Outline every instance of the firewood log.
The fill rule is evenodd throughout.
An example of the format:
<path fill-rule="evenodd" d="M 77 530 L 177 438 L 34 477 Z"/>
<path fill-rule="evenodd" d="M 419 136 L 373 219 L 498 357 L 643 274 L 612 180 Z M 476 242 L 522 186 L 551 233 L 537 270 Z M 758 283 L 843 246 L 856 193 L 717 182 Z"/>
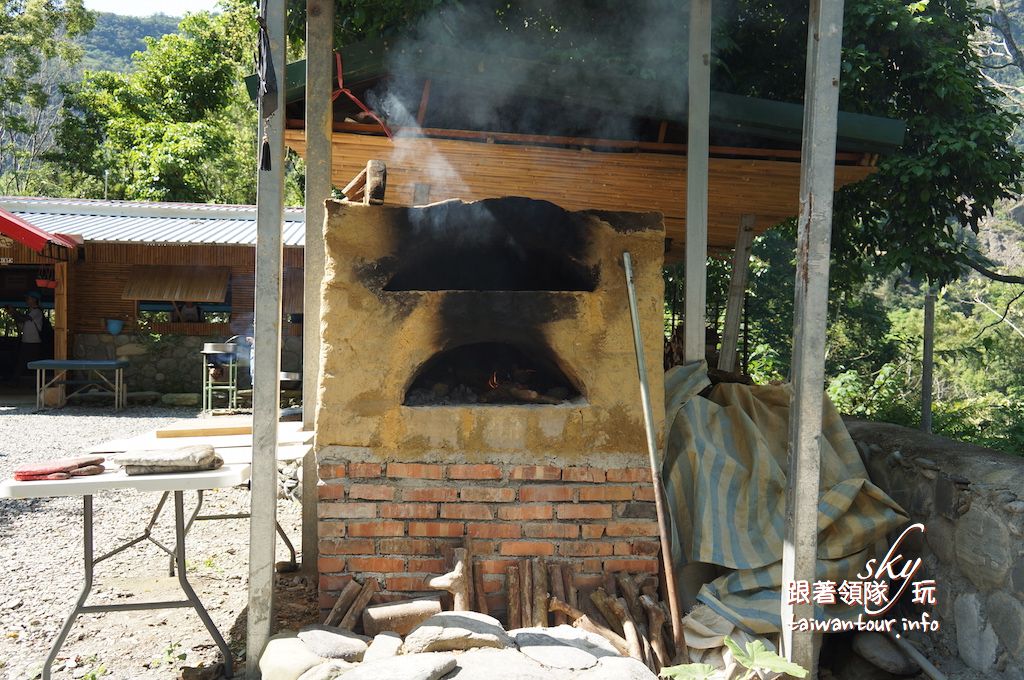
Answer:
<path fill-rule="evenodd" d="M 533 596 L 532 607 L 532 625 L 543 628 L 548 626 L 548 582 L 547 571 L 542 558 L 531 558 Z"/>
<path fill-rule="evenodd" d="M 333 626 L 337 625 L 351 606 L 361 589 L 360 584 L 353 579 L 347 583 L 345 587 L 340 594 L 334 606 L 329 613 L 324 622 L 327 625 Z"/>
<path fill-rule="evenodd" d="M 575 570 L 573 565 L 567 564 L 561 566 L 567 603 L 574 607 L 579 607 L 578 594 L 575 577 Z"/>
<path fill-rule="evenodd" d="M 562 574 L 561 565 L 555 564 L 549 564 L 547 568 L 550 593 L 549 605 L 556 598 L 563 601 L 566 599 Z M 562 612 L 554 610 L 550 610 L 554 612 L 554 625 L 561 625 L 567 623 L 566 615 Z"/>
<path fill-rule="evenodd" d="M 365 581 L 359 593 L 356 597 L 348 611 L 338 625 L 341 628 L 352 630 L 354 625 L 360 618 L 363 611 L 369 602 L 374 593 L 379 590 L 379 584 L 376 578 L 368 577 Z"/>
<path fill-rule="evenodd" d="M 572 622 L 573 626 L 602 637 L 609 641 L 621 655 L 628 655 L 628 645 L 626 640 L 610 629 L 593 621 L 588 615 L 555 597 L 551 597 L 549 605 L 549 611 L 564 613 Z"/>
<path fill-rule="evenodd" d="M 469 589 L 469 582 L 470 576 L 467 571 L 466 548 L 455 548 L 454 553 L 455 566 L 453 570 L 444 575 L 433 578 L 428 581 L 428 586 L 434 589 L 449 591 L 453 596 L 453 610 L 458 611 L 466 611 L 470 610 Z"/>
<path fill-rule="evenodd" d="M 635 622 L 632 618 L 626 606 L 625 601 L 621 598 L 609 598 L 607 604 L 610 608 L 613 614 L 620 622 L 623 628 L 625 638 L 627 642 L 630 656 L 644 663 L 643 649 L 638 630 Z"/>
<path fill-rule="evenodd" d="M 519 568 L 520 572 L 521 598 L 521 620 L 523 627 L 533 626 L 533 574 L 529 558 L 520 560 Z"/>
<path fill-rule="evenodd" d="M 599 588 L 590 593 L 590 600 L 598 610 L 607 623 L 610 628 L 620 635 L 624 635 L 624 630 L 621 619 L 617 616 L 610 604 L 613 600 L 603 588 Z"/>
<path fill-rule="evenodd" d="M 521 592 L 520 569 L 519 564 L 511 564 L 506 567 L 506 584 L 508 608 L 507 615 L 507 625 L 510 630 L 522 627 L 521 608 Z"/>
<path fill-rule="evenodd" d="M 653 650 L 657 666 L 655 673 L 665 666 L 670 665 L 671 661 L 666 649 L 663 638 L 663 628 L 665 620 L 665 614 L 663 608 L 650 596 L 646 594 L 640 597 L 641 604 L 646 613 L 647 619 L 649 640 Z"/>

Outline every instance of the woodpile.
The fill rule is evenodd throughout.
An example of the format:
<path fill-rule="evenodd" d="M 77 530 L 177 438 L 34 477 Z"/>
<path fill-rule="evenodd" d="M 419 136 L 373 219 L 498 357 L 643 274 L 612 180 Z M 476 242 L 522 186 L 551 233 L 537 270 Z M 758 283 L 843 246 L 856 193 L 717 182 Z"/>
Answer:
<path fill-rule="evenodd" d="M 505 573 L 507 598 L 505 616 L 508 629 L 567 624 L 606 639 L 620 654 L 638 659 L 655 673 L 675 660 L 678 651 L 673 646 L 669 609 L 661 596 L 658 576 L 650 574 L 607 574 L 601 586 L 583 593 L 577 587 L 575 565 L 537 558 L 524 558 L 507 565 Z M 361 620 L 363 632 L 370 635 L 389 629 L 403 634 L 442 609 L 442 600 L 454 611 L 470 610 L 488 614 L 482 571 L 474 562 L 470 547 L 450 550 L 451 571 L 428 580 L 429 587 L 446 592 L 439 597 L 389 601 L 389 596 L 380 593 L 377 580 L 369 576 L 362 585 L 352 581 L 345 587 L 324 623 L 352 630 Z M 368 607 L 371 600 L 383 602 Z"/>

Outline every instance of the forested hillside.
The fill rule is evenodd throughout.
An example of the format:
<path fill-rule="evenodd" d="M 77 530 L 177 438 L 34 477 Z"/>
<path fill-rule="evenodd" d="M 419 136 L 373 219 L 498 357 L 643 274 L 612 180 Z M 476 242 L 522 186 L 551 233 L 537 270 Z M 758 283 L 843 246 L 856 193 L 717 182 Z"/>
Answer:
<path fill-rule="evenodd" d="M 109 13 L 96 13 L 94 29 L 78 40 L 84 51 L 80 64 L 81 69 L 95 70 L 126 71 L 131 68 L 130 56 L 135 52 L 145 50 L 145 37 L 158 39 L 164 35 L 176 32 L 180 18 L 160 14 L 147 17 L 126 16 Z"/>

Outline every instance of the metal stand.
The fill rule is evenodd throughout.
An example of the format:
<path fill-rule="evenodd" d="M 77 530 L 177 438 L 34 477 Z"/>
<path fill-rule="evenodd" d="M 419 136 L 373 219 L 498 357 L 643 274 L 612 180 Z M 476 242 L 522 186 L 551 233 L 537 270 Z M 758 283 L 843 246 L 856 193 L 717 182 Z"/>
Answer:
<path fill-rule="evenodd" d="M 83 495 L 83 531 L 85 580 L 82 590 L 72 611 L 69 615 L 52 647 L 43 667 L 42 680 L 51 680 L 51 668 L 75 621 L 80 614 L 179 608 L 190 607 L 196 611 L 210 635 L 222 653 L 226 677 L 231 677 L 233 673 L 232 653 L 187 579 L 185 555 L 185 539 L 186 533 L 183 503 L 183 491 L 174 491 L 175 523 L 175 548 L 173 553 L 177 566 L 179 584 L 187 599 L 179 600 L 102 605 L 85 605 L 91 590 L 95 565 L 144 540 L 150 540 L 166 551 L 167 549 L 148 535 L 169 492 L 164 494 L 143 535 L 97 558 L 93 558 L 93 512 L 91 495 Z"/>
<path fill-rule="evenodd" d="M 237 408 L 237 387 L 238 365 L 237 357 L 233 352 L 225 363 L 214 363 L 211 355 L 203 354 L 203 411 L 209 411 L 213 409 L 213 400 L 215 392 L 224 392 L 227 397 L 229 408 Z M 219 366 L 227 371 L 227 380 L 217 381 L 213 379 L 210 368 Z"/>
<path fill-rule="evenodd" d="M 200 515 L 204 497 L 203 490 L 198 490 L 197 495 L 197 504 L 185 526 L 185 534 L 187 535 L 195 521 L 201 521 L 235 519 L 250 519 L 250 513 L 232 513 L 205 515 Z M 293 545 L 278 521 L 276 523 L 276 530 L 290 552 L 290 563 L 294 570 L 297 566 L 297 554 Z M 169 576 L 175 576 L 175 553 L 164 548 L 155 539 L 149 538 L 149 540 L 165 550 L 170 555 Z M 164 492 L 147 530 L 152 526 L 170 492 Z"/>

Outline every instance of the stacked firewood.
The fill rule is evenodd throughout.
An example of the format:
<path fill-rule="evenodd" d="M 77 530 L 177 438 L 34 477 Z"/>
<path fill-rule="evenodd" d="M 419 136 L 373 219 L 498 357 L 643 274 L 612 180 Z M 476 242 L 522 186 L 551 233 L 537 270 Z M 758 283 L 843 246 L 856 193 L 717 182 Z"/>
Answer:
<path fill-rule="evenodd" d="M 546 627 L 551 622 L 557 625 L 565 623 L 605 638 L 623 655 L 630 656 L 644 663 L 654 672 L 672 663 L 671 632 L 665 625 L 669 618 L 669 608 L 660 600 L 658 578 L 649 574 L 606 574 L 603 585 L 587 593 L 580 593 L 575 581 L 575 566 L 567 564 L 546 563 L 542 558 L 529 558 L 509 566 L 506 571 L 508 598 L 508 624 L 510 628 L 530 626 Z"/>
<path fill-rule="evenodd" d="M 577 587 L 575 565 L 551 562 L 541 558 L 524 558 L 506 567 L 506 624 L 509 629 L 567 624 L 604 638 L 621 654 L 639 660 L 656 673 L 664 666 L 671 665 L 675 654 L 672 644 L 669 608 L 660 598 L 659 578 L 652 574 L 607 573 L 601 586 L 588 591 Z M 343 591 L 324 623 L 352 630 L 361 622 L 364 634 L 372 635 L 384 630 L 406 633 L 419 623 L 442 610 L 441 598 L 422 598 L 370 604 L 382 600 L 377 579 L 368 576 L 361 585 L 352 580 Z M 451 571 L 427 582 L 431 588 L 449 593 L 452 610 L 490 614 L 485 595 L 482 570 L 467 548 L 455 548 L 450 555 Z"/>

